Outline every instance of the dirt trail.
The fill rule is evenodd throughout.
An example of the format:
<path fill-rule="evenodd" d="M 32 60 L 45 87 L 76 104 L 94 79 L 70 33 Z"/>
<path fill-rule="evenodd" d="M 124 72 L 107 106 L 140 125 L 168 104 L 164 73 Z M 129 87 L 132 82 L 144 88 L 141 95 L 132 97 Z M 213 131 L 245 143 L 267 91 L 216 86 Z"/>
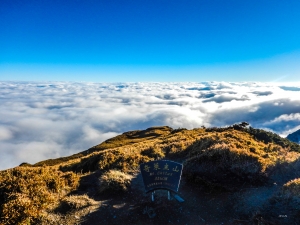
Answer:
<path fill-rule="evenodd" d="M 179 195 L 186 201 L 179 203 L 172 195 L 171 200 L 167 200 L 167 191 L 163 190 L 156 191 L 155 196 L 155 201 L 151 202 L 151 195 L 145 193 L 140 173 L 132 180 L 132 187 L 130 191 L 121 195 L 116 195 L 116 193 L 108 193 L 104 195 L 99 195 L 96 190 L 95 183 L 97 179 L 97 174 L 91 174 L 83 181 L 80 189 L 82 193 L 77 194 L 87 193 L 92 198 L 99 202 L 99 207 L 77 220 L 77 224 L 89 225 L 108 224 L 112 225 L 127 224 L 186 224 L 190 225 L 197 224 L 210 224 L 214 225 L 229 224 L 253 224 L 248 217 L 254 215 L 260 207 L 278 188 L 276 185 L 268 187 L 245 188 L 237 193 L 231 192 L 218 192 L 201 188 L 197 188 L 193 185 L 182 179 L 179 191 Z"/>

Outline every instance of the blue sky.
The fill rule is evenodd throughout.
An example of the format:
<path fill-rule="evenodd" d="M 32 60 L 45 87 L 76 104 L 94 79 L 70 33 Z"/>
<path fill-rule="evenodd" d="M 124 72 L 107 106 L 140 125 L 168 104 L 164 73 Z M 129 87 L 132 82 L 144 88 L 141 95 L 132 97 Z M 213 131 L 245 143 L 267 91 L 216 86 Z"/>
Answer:
<path fill-rule="evenodd" d="M 161 0 L 132 0 L 128 1 L 104 0 L 100 1 L 92 0 L 63 0 L 34 0 L 0 0 L 0 80 L 33 81 L 87 81 L 96 82 L 179 81 L 234 81 L 291 82 L 300 81 L 300 62 L 300 1 L 265 0 L 261 1 L 235 0 L 201 0 L 193 1 Z"/>

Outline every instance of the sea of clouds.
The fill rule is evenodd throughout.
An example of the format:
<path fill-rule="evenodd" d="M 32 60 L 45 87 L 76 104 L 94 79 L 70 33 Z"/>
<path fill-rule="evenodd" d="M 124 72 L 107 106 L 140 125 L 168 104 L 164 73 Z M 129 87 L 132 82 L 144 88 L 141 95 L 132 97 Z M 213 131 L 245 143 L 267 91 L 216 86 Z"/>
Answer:
<path fill-rule="evenodd" d="M 210 127 L 215 126 L 225 126 L 244 121 L 249 122 L 252 127 L 265 129 L 275 132 L 284 137 L 300 128 L 300 84 L 284 85 L 265 83 L 236 83 L 214 82 L 188 83 L 92 83 L 46 82 L 41 83 L 25 82 L 0 82 L 0 170 L 14 167 L 23 162 L 34 163 L 45 159 L 66 156 L 85 150 L 125 131 L 143 129 L 153 126 L 167 125 L 174 128 L 184 127 L 189 129 L 202 126 Z"/>

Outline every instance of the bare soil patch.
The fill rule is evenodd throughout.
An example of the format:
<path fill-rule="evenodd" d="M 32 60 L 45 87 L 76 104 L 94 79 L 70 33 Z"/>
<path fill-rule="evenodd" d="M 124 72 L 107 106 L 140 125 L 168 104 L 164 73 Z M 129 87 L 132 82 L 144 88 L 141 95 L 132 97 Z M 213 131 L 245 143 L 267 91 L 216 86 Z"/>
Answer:
<path fill-rule="evenodd" d="M 151 201 L 151 193 L 145 194 L 141 174 L 136 174 L 132 181 L 131 188 L 126 192 L 106 192 L 99 194 L 97 184 L 99 176 L 97 172 L 86 176 L 82 180 L 79 188 L 73 195 L 81 195 L 86 194 L 97 203 L 86 207 L 82 209 L 65 212 L 63 216 L 52 216 L 53 220 L 48 222 L 48 224 L 80 224 L 85 225 L 108 224 L 112 225 L 127 224 L 144 224 L 148 225 L 161 224 L 187 224 L 191 225 L 195 224 L 239 224 L 243 225 L 254 224 L 285 224 L 286 218 L 279 215 L 273 215 L 274 218 L 279 218 L 274 222 L 269 222 L 260 215 L 260 209 L 279 188 L 276 184 L 272 185 L 256 187 L 243 187 L 237 192 L 227 191 L 216 189 L 212 189 L 202 186 L 196 186 L 183 178 L 178 193 L 185 201 L 180 203 L 171 194 L 171 200 L 168 199 L 166 190 L 157 190 L 155 193 L 155 202 Z"/>

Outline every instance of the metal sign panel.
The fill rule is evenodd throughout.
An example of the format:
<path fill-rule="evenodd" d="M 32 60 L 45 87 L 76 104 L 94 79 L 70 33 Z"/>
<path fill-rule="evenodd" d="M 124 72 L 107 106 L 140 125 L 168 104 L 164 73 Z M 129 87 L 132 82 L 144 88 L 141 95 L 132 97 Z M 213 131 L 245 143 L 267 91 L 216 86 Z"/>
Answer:
<path fill-rule="evenodd" d="M 142 174 L 142 175 L 146 193 L 147 192 L 153 191 L 157 189 L 166 189 L 171 191 L 178 192 L 181 176 L 183 165 L 179 163 L 167 160 L 158 160 L 156 161 L 151 161 L 140 165 L 140 170 Z"/>

